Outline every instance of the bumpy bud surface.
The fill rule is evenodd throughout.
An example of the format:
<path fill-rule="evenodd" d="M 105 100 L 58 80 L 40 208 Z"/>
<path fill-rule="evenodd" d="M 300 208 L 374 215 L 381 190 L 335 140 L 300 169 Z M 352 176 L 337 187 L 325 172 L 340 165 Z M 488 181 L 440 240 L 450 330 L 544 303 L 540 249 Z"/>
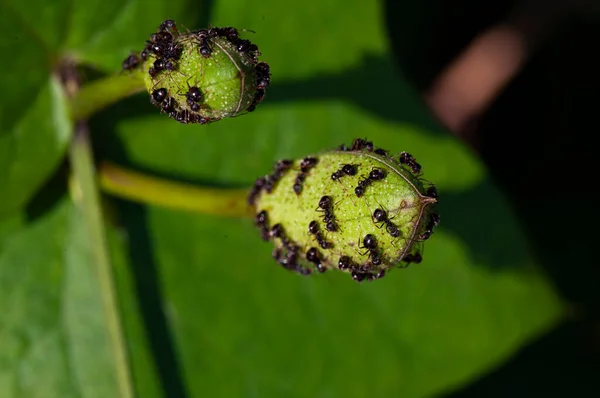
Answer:
<path fill-rule="evenodd" d="M 338 269 L 351 274 L 355 281 L 379 279 L 391 268 L 421 262 L 421 243 L 429 238 L 441 219 L 434 210 L 438 196 L 435 187 L 421 179 L 421 167 L 411 155 L 404 152 L 393 157 L 385 150 L 374 148 L 371 142 L 357 138 L 350 148 L 343 146 L 335 150 L 295 161 L 281 160 L 275 165 L 272 173 L 257 180 L 248 197 L 248 202 L 256 208 L 255 222 L 264 240 L 272 240 L 275 246 L 273 258 L 285 268 L 307 275 L 314 271 L 323 272 L 329 269 Z"/>
<path fill-rule="evenodd" d="M 247 40 L 240 39 L 238 31 L 231 27 L 204 29 L 184 33 L 179 31 L 174 21 L 166 20 L 161 25 L 158 31 L 152 35 L 140 54 L 131 54 L 123 63 L 123 69 L 128 70 L 140 68 L 145 72 L 144 76 L 146 87 L 151 96 L 151 102 L 171 117 L 182 123 L 196 123 L 205 124 L 253 110 L 264 98 L 266 89 L 270 83 L 270 69 L 267 63 L 257 61 L 260 53 L 256 45 Z"/>

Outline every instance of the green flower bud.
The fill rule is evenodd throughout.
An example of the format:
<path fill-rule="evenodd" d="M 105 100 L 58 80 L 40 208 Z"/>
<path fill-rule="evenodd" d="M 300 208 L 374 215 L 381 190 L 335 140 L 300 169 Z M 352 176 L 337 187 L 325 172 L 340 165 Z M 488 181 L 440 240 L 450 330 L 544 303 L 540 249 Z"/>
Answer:
<path fill-rule="evenodd" d="M 266 88 L 270 85 L 270 69 L 267 63 L 257 61 L 260 54 L 257 46 L 248 40 L 241 39 L 237 30 L 231 27 L 204 29 L 183 33 L 178 30 L 174 21 L 166 20 L 161 25 L 158 31 L 151 36 L 146 46 L 139 55 L 133 54 L 124 61 L 123 68 L 129 70 L 140 67 L 144 74 L 145 85 L 151 96 L 151 102 L 171 117 L 182 123 L 196 123 L 205 124 L 253 110 L 263 100 Z"/>
<path fill-rule="evenodd" d="M 336 150 L 294 161 L 280 159 L 271 174 L 257 180 L 247 200 L 256 210 L 255 222 L 265 240 L 274 241 L 273 258 L 285 268 L 307 275 L 315 270 L 321 272 L 331 269 L 338 269 L 351 274 L 356 282 L 381 278 L 391 268 L 420 262 L 422 242 L 428 239 L 439 222 L 439 214 L 433 211 L 438 197 L 435 187 L 421 179 L 421 167 L 411 155 L 404 152 L 394 158 L 385 150 L 373 147 L 371 142 L 357 138 L 351 148 L 342 146 Z"/>

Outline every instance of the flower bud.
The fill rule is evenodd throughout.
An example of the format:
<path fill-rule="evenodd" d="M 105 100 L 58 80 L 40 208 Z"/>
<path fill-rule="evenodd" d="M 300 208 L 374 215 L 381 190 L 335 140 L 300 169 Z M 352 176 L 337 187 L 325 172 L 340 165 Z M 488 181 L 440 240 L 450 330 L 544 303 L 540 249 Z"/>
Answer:
<path fill-rule="evenodd" d="M 335 150 L 297 160 L 281 160 L 275 164 L 272 173 L 257 180 L 248 197 L 248 201 L 256 210 L 255 222 L 263 238 L 274 243 L 273 257 L 283 267 L 305 275 L 335 269 L 350 273 L 355 281 L 379 279 L 392 268 L 421 262 L 421 244 L 431 236 L 440 219 L 438 213 L 433 211 L 438 199 L 436 188 L 421 178 L 421 167 L 411 155 L 405 152 L 391 157 L 386 150 L 374 148 L 371 142 L 357 138 L 350 148 L 343 146 Z"/>
<path fill-rule="evenodd" d="M 152 34 L 140 54 L 132 54 L 123 63 L 123 69 L 130 70 L 140 68 L 144 73 L 144 81 L 151 98 L 151 102 L 163 112 L 182 123 L 194 123 L 205 124 L 253 110 L 264 99 L 266 89 L 270 83 L 270 69 L 268 64 L 258 61 L 260 53 L 256 45 L 239 37 L 239 33 L 235 28 L 229 27 L 202 29 L 185 33 L 179 31 L 174 21 L 166 20 L 161 25 L 157 32 Z"/>

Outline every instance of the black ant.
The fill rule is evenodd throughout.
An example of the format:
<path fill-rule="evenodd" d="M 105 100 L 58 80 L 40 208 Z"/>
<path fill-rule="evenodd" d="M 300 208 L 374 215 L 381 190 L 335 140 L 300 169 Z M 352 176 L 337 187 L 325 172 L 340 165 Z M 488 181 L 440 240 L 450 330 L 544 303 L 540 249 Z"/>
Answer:
<path fill-rule="evenodd" d="M 161 88 L 154 90 L 151 95 L 152 95 L 152 99 L 158 104 L 161 104 L 167 97 L 168 93 L 166 88 Z"/>
<path fill-rule="evenodd" d="M 300 164 L 300 171 L 297 176 L 293 188 L 294 192 L 298 195 L 302 192 L 303 188 L 303 184 L 306 178 L 308 172 L 318 163 L 318 159 L 311 156 L 303 158 Z"/>
<path fill-rule="evenodd" d="M 406 152 L 402 152 L 399 156 L 399 161 L 401 164 L 405 164 L 412 170 L 413 174 L 419 174 L 421 171 L 421 166 L 412 155 Z"/>
<path fill-rule="evenodd" d="M 177 103 L 173 97 L 167 97 L 162 104 L 162 111 L 169 113 L 173 111 L 177 105 Z"/>
<path fill-rule="evenodd" d="M 436 199 L 438 198 L 438 194 L 437 190 L 435 186 L 430 186 L 426 191 L 425 195 L 430 198 Z"/>
<path fill-rule="evenodd" d="M 268 64 L 264 62 L 259 62 L 255 67 L 256 72 L 258 77 L 261 78 L 270 76 L 270 68 Z"/>
<path fill-rule="evenodd" d="M 272 192 L 276 184 L 281 178 L 283 175 L 294 163 L 290 160 L 285 159 L 283 160 L 279 160 L 276 164 L 274 168 L 274 172 L 270 175 L 266 177 L 267 183 L 265 186 L 265 189 L 268 193 Z"/>
<path fill-rule="evenodd" d="M 278 223 L 278 224 L 273 225 L 273 226 L 270 231 L 269 234 L 272 238 L 278 238 L 282 241 L 283 246 L 289 250 L 297 250 L 297 246 L 293 244 L 293 242 L 289 240 L 285 233 L 284 229 L 282 225 Z"/>
<path fill-rule="evenodd" d="M 355 189 L 355 193 L 357 197 L 362 197 L 366 188 L 374 181 L 379 181 L 384 179 L 386 174 L 383 170 L 378 168 L 374 168 L 370 173 L 369 176 L 359 181 L 358 185 Z"/>
<path fill-rule="evenodd" d="M 158 33 L 154 33 L 150 36 L 151 40 L 152 43 L 157 44 L 163 45 L 168 45 L 173 41 L 173 37 L 172 34 L 167 31 L 159 31 Z"/>
<path fill-rule="evenodd" d="M 318 223 L 314 220 L 309 223 L 308 229 L 310 234 L 314 235 L 320 247 L 324 249 L 328 249 L 332 247 L 332 244 L 326 240 L 323 234 L 319 229 Z"/>
<path fill-rule="evenodd" d="M 149 68 L 149 73 L 152 78 L 156 77 L 160 72 L 164 70 L 173 71 L 176 69 L 176 65 L 172 62 L 167 60 L 168 61 L 166 61 L 162 59 L 156 59 L 153 64 L 153 66 Z"/>
<path fill-rule="evenodd" d="M 160 25 L 159 30 L 165 32 L 173 32 L 177 33 L 178 31 L 175 21 L 174 21 L 170 19 L 163 21 Z"/>
<path fill-rule="evenodd" d="M 317 210 L 323 212 L 323 220 L 326 224 L 326 229 L 331 232 L 337 231 L 338 227 L 335 218 L 333 214 L 332 201 L 330 196 L 324 196 L 320 199 Z"/>
<path fill-rule="evenodd" d="M 373 142 L 358 138 L 354 140 L 352 147 L 351 146 L 350 151 L 360 151 L 364 149 L 365 149 L 370 152 L 373 151 Z"/>
<path fill-rule="evenodd" d="M 384 149 L 380 148 L 378 148 L 373 151 L 373 152 L 381 156 L 386 157 L 388 156 L 388 152 Z"/>
<path fill-rule="evenodd" d="M 371 260 L 372 264 L 377 266 L 381 264 L 381 259 L 378 253 L 377 246 L 377 242 L 375 236 L 371 234 L 367 234 L 363 239 L 362 246 L 361 246 L 359 241 L 359 248 L 367 249 L 367 252 L 361 253 L 362 256 L 368 253 Z"/>
<path fill-rule="evenodd" d="M 339 259 L 338 264 L 338 268 L 341 270 L 346 270 L 352 267 L 353 266 L 351 258 L 348 256 L 341 256 Z"/>
<path fill-rule="evenodd" d="M 423 241 L 429 239 L 433 232 L 434 228 L 438 226 L 440 221 L 440 217 L 438 212 L 434 212 L 430 214 L 430 219 L 426 227 L 425 231 L 421 234 L 419 236 L 419 240 Z"/>
<path fill-rule="evenodd" d="M 167 48 L 164 49 L 164 57 L 168 59 L 179 60 L 181 57 L 183 50 L 183 48 L 179 45 L 175 43 L 170 43 Z"/>
<path fill-rule="evenodd" d="M 187 100 L 187 104 L 189 105 L 191 110 L 196 112 L 200 110 L 200 105 L 197 103 L 202 101 L 204 97 L 200 89 L 196 86 L 192 86 L 185 95 Z"/>
<path fill-rule="evenodd" d="M 295 271 L 303 275 L 308 275 L 312 272 L 311 270 L 301 266 L 297 262 L 298 254 L 297 249 L 293 250 L 289 250 L 284 254 L 282 248 L 277 248 L 273 251 L 272 255 L 275 260 L 286 269 L 290 270 Z"/>
<path fill-rule="evenodd" d="M 212 53 L 212 50 L 206 45 L 202 45 L 199 50 L 200 55 L 201 55 L 205 58 L 209 58 Z"/>
<path fill-rule="evenodd" d="M 138 67 L 138 66 L 140 62 L 140 58 L 135 54 L 131 54 L 123 61 L 122 68 L 124 70 L 126 70 L 130 71 Z"/>
<path fill-rule="evenodd" d="M 338 170 L 331 175 L 331 179 L 335 181 L 339 181 L 341 177 L 345 175 L 352 176 L 356 175 L 357 171 L 356 165 L 350 164 L 345 164 Z"/>
<path fill-rule="evenodd" d="M 402 259 L 402 261 L 407 263 L 408 264 L 413 263 L 418 264 L 422 262 L 422 257 L 420 253 L 416 253 L 412 254 L 409 254 L 405 255 Z"/>
<path fill-rule="evenodd" d="M 321 273 L 325 272 L 326 270 L 321 261 L 319 254 L 318 249 L 314 247 L 312 247 L 307 251 L 306 256 L 306 260 L 316 265 L 318 271 Z"/>
<path fill-rule="evenodd" d="M 270 72 L 270 68 L 268 64 L 264 62 L 260 62 L 255 66 L 256 76 L 256 88 L 262 90 L 267 89 L 270 84 L 271 75 Z"/>
<path fill-rule="evenodd" d="M 266 183 L 267 182 L 265 177 L 259 177 L 255 182 L 248 195 L 247 200 L 248 205 L 254 206 L 257 198 L 258 196 L 261 192 Z"/>
<path fill-rule="evenodd" d="M 310 156 L 303 158 L 300 164 L 300 168 L 302 172 L 307 172 L 311 169 L 318 163 L 318 159 L 314 157 Z"/>
<path fill-rule="evenodd" d="M 256 106 L 263 100 L 265 95 L 265 91 L 264 89 L 258 88 L 256 91 L 256 93 L 252 103 L 246 110 L 247 112 L 251 112 L 255 110 Z"/>
<path fill-rule="evenodd" d="M 386 230 L 392 237 L 397 238 L 400 234 L 400 232 L 396 225 L 389 219 L 386 211 L 378 208 L 373 213 L 372 217 L 375 223 L 382 223 L 386 226 Z"/>
<path fill-rule="evenodd" d="M 209 30 L 208 33 L 211 36 L 217 36 L 226 37 L 229 41 L 234 42 L 238 40 L 239 36 L 238 30 L 232 27 L 217 27 Z"/>
<path fill-rule="evenodd" d="M 360 283 L 366 279 L 367 281 L 371 281 L 382 278 L 385 276 L 385 272 L 386 271 L 382 270 L 375 274 L 368 272 L 357 272 L 355 271 L 351 273 L 353 280 Z"/>
<path fill-rule="evenodd" d="M 296 178 L 293 187 L 294 192 L 298 195 L 302 192 L 303 188 L 303 183 L 306 177 L 306 174 L 302 173 L 299 173 Z"/>
<path fill-rule="evenodd" d="M 257 214 L 255 218 L 255 223 L 259 228 L 261 231 L 262 238 L 265 242 L 269 240 L 269 235 L 268 218 L 267 211 L 263 210 Z"/>

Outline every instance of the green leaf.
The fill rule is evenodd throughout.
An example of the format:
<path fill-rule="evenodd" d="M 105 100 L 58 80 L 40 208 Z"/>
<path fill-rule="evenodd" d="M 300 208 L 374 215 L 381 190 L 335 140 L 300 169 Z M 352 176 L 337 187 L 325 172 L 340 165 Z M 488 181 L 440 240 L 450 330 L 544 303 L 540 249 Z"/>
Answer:
<path fill-rule="evenodd" d="M 137 255 L 131 259 L 140 280 L 157 280 L 154 293 L 161 294 L 168 317 L 147 324 L 150 330 L 161 325 L 173 333 L 171 362 L 181 364 L 183 381 L 172 374 L 164 376 L 183 384 L 191 396 L 325 396 L 340 397 L 385 396 L 424 397 L 458 387 L 504 361 L 518 348 L 553 326 L 562 314 L 562 304 L 532 257 L 527 241 L 502 194 L 492 185 L 489 174 L 472 153 L 434 123 L 414 92 L 393 67 L 378 6 L 364 1 L 294 4 L 275 2 L 257 4 L 240 1 L 215 2 L 213 24 L 253 29 L 258 33 L 252 36 L 271 65 L 274 82 L 265 100 L 254 113 L 207 126 L 184 126 L 152 112 L 145 96 L 133 99 L 95 119 L 94 129 L 108 133 L 96 142 L 104 155 L 149 171 L 198 182 L 237 186 L 246 185 L 270 170 L 275 159 L 305 156 L 363 136 L 392 151 L 410 151 L 424 167 L 424 177 L 439 186 L 441 227 L 425 246 L 424 263 L 392 272 L 382 280 L 360 286 L 336 272 L 304 278 L 281 269 L 270 257 L 271 245 L 263 243 L 251 220 L 232 220 L 153 208 L 120 207 Z"/>
<path fill-rule="evenodd" d="M 55 170 L 63 157 L 71 130 L 69 125 L 64 98 L 58 82 L 51 78 L 37 86 L 33 84 L 25 86 L 24 93 L 17 90 L 15 95 L 0 99 L 2 110 L 0 114 L 0 125 L 3 129 L 0 133 L 0 184 L 2 191 L 0 198 L 0 219 L 23 206 L 26 202 Z M 29 102 L 13 114 L 10 102 L 14 97 L 18 103 L 22 96 L 30 94 Z M 10 83 L 4 84 L 5 80 L 1 80 L 0 89 L 12 92 Z M 19 119 L 13 119 L 16 114 Z"/>
<path fill-rule="evenodd" d="M 55 55 L 50 44 L 56 29 L 51 29 L 44 34 L 36 29 L 32 29 L 31 21 L 25 10 L 34 10 L 30 3 L 15 3 L 4 1 L 0 4 L 0 53 L 10 55 L 10 62 L 6 62 L 0 82 L 0 89 L 4 94 L 0 100 L 0 181 L 1 192 L 0 199 L 0 218 L 5 217 L 22 206 L 51 174 L 57 167 L 64 154 L 70 133 L 66 112 L 65 101 L 56 79 L 49 75 L 55 61 Z M 39 26 L 50 28 L 52 23 L 44 19 Z M 54 7 L 44 7 L 50 16 Z"/>
<path fill-rule="evenodd" d="M 0 255 L 0 311 L 4 314 L 0 324 L 0 343 L 3 349 L 0 355 L 0 380 L 6 397 L 44 396 L 51 397 L 84 396 L 88 397 L 115 396 L 115 383 L 104 331 L 101 302 L 92 267 L 81 266 L 90 261 L 89 246 L 79 215 L 68 201 L 64 201 L 54 211 L 15 233 L 5 240 Z"/>
<path fill-rule="evenodd" d="M 2 397 L 118 397 L 113 359 L 109 346 L 102 297 L 94 267 L 90 241 L 81 214 L 68 199 L 64 199 L 49 212 L 25 225 L 14 220 L 5 221 L 0 226 L 0 232 L 12 232 L 0 235 L 0 311 L 3 315 L 0 320 L 0 388 Z M 152 376 L 152 362 L 148 360 L 143 331 L 139 330 L 139 320 L 135 311 L 135 299 L 130 295 L 123 295 L 123 313 L 131 314 L 126 318 L 130 340 L 130 354 L 143 365 L 136 376 L 143 384 L 139 387 L 146 397 L 158 396 Z M 128 270 L 123 268 L 122 251 L 115 250 L 114 254 L 120 279 L 126 282 Z M 111 231 L 111 241 L 118 243 L 118 237 Z"/>

